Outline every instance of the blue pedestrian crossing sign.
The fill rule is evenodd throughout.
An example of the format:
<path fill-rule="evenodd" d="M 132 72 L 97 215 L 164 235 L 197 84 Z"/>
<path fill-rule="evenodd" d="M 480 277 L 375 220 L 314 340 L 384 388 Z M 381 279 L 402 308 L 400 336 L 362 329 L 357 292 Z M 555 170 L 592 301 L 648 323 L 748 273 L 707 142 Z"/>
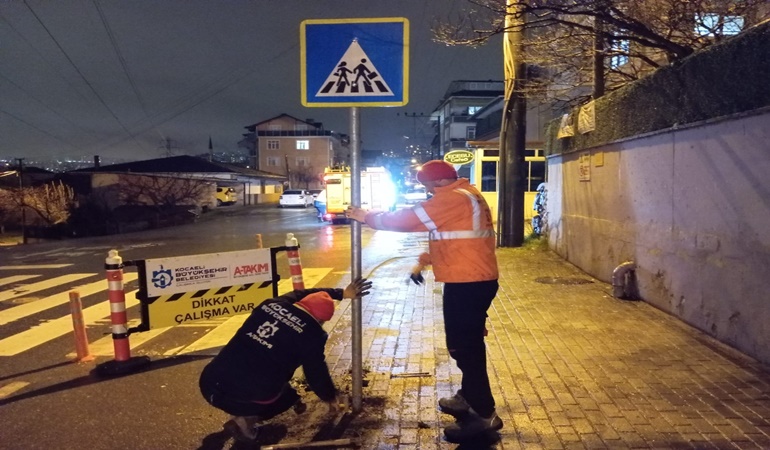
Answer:
<path fill-rule="evenodd" d="M 301 103 L 307 107 L 401 106 L 408 104 L 408 68 L 409 24 L 406 18 L 360 18 L 356 19 L 325 19 L 302 21 L 300 29 L 301 51 Z"/>

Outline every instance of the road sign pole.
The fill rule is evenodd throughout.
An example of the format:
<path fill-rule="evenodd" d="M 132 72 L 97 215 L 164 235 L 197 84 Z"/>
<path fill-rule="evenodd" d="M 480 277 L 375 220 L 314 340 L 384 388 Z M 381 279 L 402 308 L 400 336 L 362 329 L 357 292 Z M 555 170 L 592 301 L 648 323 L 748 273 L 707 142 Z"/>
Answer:
<path fill-rule="evenodd" d="M 352 407 L 354 412 L 360 412 L 362 408 L 362 390 L 363 382 L 362 359 L 362 306 L 361 297 L 352 299 L 352 329 L 353 333 L 352 340 Z M 360 118 L 359 107 L 350 107 L 351 156 L 351 202 L 354 207 L 361 207 L 361 195 L 360 140 Z M 351 279 L 356 280 L 362 276 L 361 224 L 357 221 L 351 219 Z"/>

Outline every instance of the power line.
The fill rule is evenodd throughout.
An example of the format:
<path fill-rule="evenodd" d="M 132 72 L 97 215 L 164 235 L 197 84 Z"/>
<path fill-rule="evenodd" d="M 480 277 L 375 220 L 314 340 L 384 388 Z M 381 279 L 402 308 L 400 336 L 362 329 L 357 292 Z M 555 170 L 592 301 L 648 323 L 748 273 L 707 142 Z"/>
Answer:
<path fill-rule="evenodd" d="M 91 133 L 91 132 L 81 127 L 75 123 L 65 116 L 61 114 L 54 109 L 43 101 L 22 87 L 6 76 L 0 73 L 0 77 L 13 86 L 31 98 L 63 120 L 72 126 L 78 129 L 88 135 L 95 138 L 97 137 Z M 55 139 L 60 140 L 59 137 Z M 66 143 L 65 141 L 61 140 L 61 141 Z"/>
<path fill-rule="evenodd" d="M 44 134 L 73 148 L 74 150 L 79 148 L 73 144 L 68 142 L 65 140 L 54 135 L 43 129 L 38 127 L 11 113 L 0 108 L 0 113 L 3 113 L 30 127 Z"/>
<path fill-rule="evenodd" d="M 0 20 L 6 23 L 7 26 L 17 34 L 19 38 L 29 46 L 51 70 L 54 73 L 72 89 L 83 101 L 89 101 L 67 78 L 63 76 L 55 65 L 51 64 L 43 54 L 15 27 L 0 14 Z"/>
<path fill-rule="evenodd" d="M 116 114 L 107 104 L 95 89 L 64 49 L 28 3 L 27 0 L 23 0 L 25 5 L 33 15 L 38 22 L 43 28 L 74 69 L 96 97 L 99 101 L 109 112 L 116 121 L 131 138 L 144 150 L 144 148 L 138 140 L 131 133 L 122 121 L 118 118 Z"/>
<path fill-rule="evenodd" d="M 98 1 L 99 0 L 92 0 L 107 34 L 113 49 L 121 65 L 122 69 L 128 80 L 133 92 L 137 98 L 145 116 L 147 116 L 146 105 L 136 85 L 120 48 L 114 34 L 104 13 Z"/>
<path fill-rule="evenodd" d="M 153 120 L 158 118 L 158 121 L 152 122 L 137 130 L 135 134 L 141 134 L 173 119 L 226 90 L 228 88 L 256 72 L 259 68 L 247 69 L 240 75 L 237 75 L 232 79 L 212 92 L 201 94 L 199 89 L 192 91 L 192 94 L 184 95 L 172 103 L 168 108 L 174 107 L 178 104 L 181 109 L 176 111 L 162 111 L 150 116 L 147 120 Z M 285 54 L 296 49 L 299 44 L 295 42 L 272 57 L 262 62 L 269 63 L 281 57 Z M 107 147 L 118 145 L 126 140 L 125 138 L 103 145 Z M 202 88 L 207 89 L 218 84 L 220 80 L 214 80 Z M 161 119 L 159 117 L 167 113 L 172 115 Z M 136 126 L 146 121 L 144 120 L 137 122 Z M 232 73 L 232 70 L 228 70 L 224 73 Z"/>

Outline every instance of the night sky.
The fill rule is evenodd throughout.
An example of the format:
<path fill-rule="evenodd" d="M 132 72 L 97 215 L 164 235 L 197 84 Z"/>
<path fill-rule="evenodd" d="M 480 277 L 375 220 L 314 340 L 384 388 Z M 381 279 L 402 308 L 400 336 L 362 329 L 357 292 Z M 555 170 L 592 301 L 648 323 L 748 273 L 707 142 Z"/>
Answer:
<path fill-rule="evenodd" d="M 436 21 L 460 14 L 468 5 L 465 0 L 392 1 L 292 0 L 228 1 L 203 0 L 59 1 L 0 1 L 0 158 L 100 157 L 133 160 L 165 156 L 161 143 L 171 141 L 176 154 L 197 154 L 207 152 L 210 135 L 215 151 L 233 151 L 246 126 L 283 113 L 323 122 L 325 129 L 348 133 L 348 108 L 306 108 L 300 102 L 300 22 L 305 19 L 330 19 L 376 17 L 406 17 L 410 22 L 410 102 L 404 107 L 361 108 L 363 150 L 398 150 L 413 142 L 427 146 L 434 135 L 426 117 L 437 107 L 451 80 L 499 80 L 503 79 L 501 39 L 480 48 L 450 47 L 432 41 L 431 27 Z"/>

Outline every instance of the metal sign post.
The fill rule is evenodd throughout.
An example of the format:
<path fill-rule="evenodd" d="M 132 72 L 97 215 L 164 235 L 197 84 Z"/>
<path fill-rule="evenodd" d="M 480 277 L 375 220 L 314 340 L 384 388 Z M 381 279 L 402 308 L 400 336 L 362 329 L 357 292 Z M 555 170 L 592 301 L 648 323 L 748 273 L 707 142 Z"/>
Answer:
<path fill-rule="evenodd" d="M 359 106 L 405 106 L 408 101 L 408 53 L 409 33 L 408 20 L 404 18 L 365 18 L 361 19 L 340 19 L 304 20 L 300 27 L 301 57 L 301 103 L 307 107 L 350 107 L 351 177 L 351 204 L 355 207 L 361 207 L 360 126 Z M 360 297 L 352 300 L 352 407 L 354 412 L 359 412 L 362 407 L 363 372 L 362 367 L 362 306 Z M 352 220 L 351 229 L 351 276 L 353 280 L 362 277 L 361 238 L 361 224 Z"/>
<path fill-rule="evenodd" d="M 362 407 L 363 372 L 362 367 L 362 310 L 361 297 L 352 299 L 352 322 L 353 326 L 352 347 L 352 405 L 354 413 L 360 411 Z M 360 156 L 360 125 L 359 108 L 353 106 L 350 111 L 351 153 L 351 202 L 354 207 L 361 207 L 361 194 L 360 189 L 361 185 Z M 354 280 L 362 277 L 361 223 L 352 219 L 351 224 L 351 279 Z"/>

